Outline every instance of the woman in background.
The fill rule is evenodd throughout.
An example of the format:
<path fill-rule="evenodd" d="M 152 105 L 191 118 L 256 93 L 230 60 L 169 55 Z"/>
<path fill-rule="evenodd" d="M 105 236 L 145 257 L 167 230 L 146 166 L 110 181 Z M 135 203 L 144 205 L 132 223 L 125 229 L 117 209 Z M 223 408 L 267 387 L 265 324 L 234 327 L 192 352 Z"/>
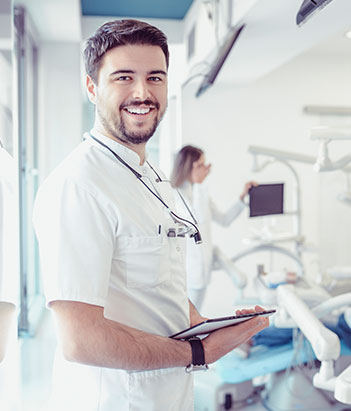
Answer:
<path fill-rule="evenodd" d="M 203 242 L 201 246 L 195 244 L 193 240 L 187 240 L 187 255 L 186 260 L 188 295 L 190 299 L 200 312 L 205 295 L 206 289 L 210 281 L 212 267 L 221 253 L 217 248 L 212 246 L 211 229 L 211 220 L 223 226 L 229 226 L 241 213 L 245 207 L 244 199 L 251 187 L 258 185 L 253 182 L 246 183 L 240 196 L 226 212 L 220 212 L 209 196 L 207 188 L 203 183 L 209 173 L 211 168 L 211 164 L 206 165 L 205 156 L 203 150 L 187 144 L 177 153 L 171 178 L 172 184 L 178 190 L 190 207 L 197 221 Z M 230 273 L 231 277 L 235 276 L 234 282 L 246 282 L 246 278 L 238 278 L 239 273 L 233 268 Z"/>

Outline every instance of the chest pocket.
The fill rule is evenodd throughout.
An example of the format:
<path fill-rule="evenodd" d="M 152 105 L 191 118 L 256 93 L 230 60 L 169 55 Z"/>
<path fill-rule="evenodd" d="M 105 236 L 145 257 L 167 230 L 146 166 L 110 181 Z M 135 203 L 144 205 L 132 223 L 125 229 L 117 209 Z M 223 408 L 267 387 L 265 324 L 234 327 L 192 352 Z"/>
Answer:
<path fill-rule="evenodd" d="M 168 240 L 161 235 L 149 237 L 119 237 L 117 241 L 117 246 L 114 255 L 114 259 L 118 264 L 126 283 L 126 286 L 130 288 L 148 288 L 157 286 L 169 280 L 170 276 L 170 261 Z"/>

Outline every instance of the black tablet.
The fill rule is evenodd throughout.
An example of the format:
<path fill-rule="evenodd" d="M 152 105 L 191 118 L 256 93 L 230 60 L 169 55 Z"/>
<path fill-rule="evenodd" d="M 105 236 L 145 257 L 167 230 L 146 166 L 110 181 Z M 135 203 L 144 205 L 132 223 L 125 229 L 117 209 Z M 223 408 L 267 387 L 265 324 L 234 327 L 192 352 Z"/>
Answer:
<path fill-rule="evenodd" d="M 283 214 L 284 190 L 284 183 L 278 183 L 274 184 L 263 184 L 253 187 L 249 191 L 249 199 L 250 217 L 262 216 L 269 215 L 279 214 Z"/>
<path fill-rule="evenodd" d="M 170 338 L 181 339 L 187 339 L 193 336 L 204 335 L 222 328 L 232 326 L 260 315 L 269 316 L 277 311 L 273 309 L 271 310 L 267 310 L 262 312 L 258 312 L 247 314 L 232 316 L 217 318 L 209 319 L 192 327 L 188 328 L 170 336 Z"/>

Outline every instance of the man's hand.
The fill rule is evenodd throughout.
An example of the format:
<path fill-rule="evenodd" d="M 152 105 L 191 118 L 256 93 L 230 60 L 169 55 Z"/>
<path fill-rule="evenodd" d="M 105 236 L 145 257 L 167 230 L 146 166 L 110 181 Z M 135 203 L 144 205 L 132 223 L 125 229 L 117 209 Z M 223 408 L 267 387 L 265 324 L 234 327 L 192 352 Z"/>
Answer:
<path fill-rule="evenodd" d="M 257 183 L 253 181 L 248 181 L 244 186 L 244 188 L 239 198 L 240 198 L 241 201 L 243 201 L 245 197 L 248 193 L 251 188 L 253 187 L 257 187 L 258 185 Z"/>
<path fill-rule="evenodd" d="M 67 360 L 90 365 L 129 370 L 147 370 L 163 368 L 188 366 L 191 362 L 192 357 L 190 344 L 186 341 L 181 341 L 144 332 L 105 318 L 104 311 L 102 307 L 79 302 L 67 301 L 53 301 L 50 306 L 53 310 L 57 322 L 59 334 L 59 341 L 64 355 Z M 205 359 L 207 363 L 212 363 L 236 347 L 249 339 L 255 334 L 268 326 L 268 319 L 263 317 L 256 317 L 245 322 L 213 332 L 203 340 L 205 352 Z M 201 318 L 200 323 L 202 319 L 190 302 L 189 306 L 192 313 L 192 325 Z M 238 310 L 236 314 L 244 314 L 264 310 L 260 306 L 253 310 Z"/>
<path fill-rule="evenodd" d="M 247 321 L 212 332 L 209 336 L 202 340 L 205 352 L 205 359 L 207 364 L 211 364 L 241 344 L 249 340 L 254 335 L 261 331 L 269 325 L 269 319 L 262 316 L 257 316 Z M 236 315 L 246 314 L 265 311 L 262 307 L 256 306 L 255 309 L 244 309 L 236 311 Z"/>
<path fill-rule="evenodd" d="M 189 301 L 189 309 L 190 323 L 190 327 L 191 327 L 200 323 L 208 319 L 208 318 L 201 316 L 200 314 L 190 300 Z"/>

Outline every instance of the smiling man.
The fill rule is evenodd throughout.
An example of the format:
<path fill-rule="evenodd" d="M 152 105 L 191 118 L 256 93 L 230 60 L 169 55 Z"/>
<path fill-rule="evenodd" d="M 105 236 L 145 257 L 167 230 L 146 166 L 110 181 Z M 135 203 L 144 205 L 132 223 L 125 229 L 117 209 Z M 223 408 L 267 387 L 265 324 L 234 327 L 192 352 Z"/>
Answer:
<path fill-rule="evenodd" d="M 193 410 L 192 376 L 189 372 L 194 364 L 205 369 L 205 363 L 213 362 L 267 326 L 267 320 L 255 318 L 239 325 L 214 332 L 202 341 L 177 341 L 167 337 L 203 320 L 187 298 L 182 238 L 166 235 L 176 231 L 175 223 L 164 204 L 173 207 L 173 194 L 170 186 L 158 199 L 158 183 L 164 175 L 146 159 L 145 144 L 155 131 L 166 109 L 167 101 L 167 74 L 169 58 L 166 36 L 158 29 L 143 22 L 132 20 L 122 20 L 105 23 L 88 41 L 84 53 L 87 75 L 86 85 L 90 100 L 95 106 L 95 124 L 89 135 L 47 179 L 40 188 L 35 204 L 34 223 L 39 242 L 46 297 L 57 323 L 59 346 L 55 363 L 51 409 L 71 411 L 162 411 Z"/>
<path fill-rule="evenodd" d="M 97 111 L 95 126 L 97 130 L 105 133 L 109 137 L 128 145 L 137 145 L 137 147 L 144 147 L 139 145 L 147 142 L 154 133 L 166 109 L 167 99 L 167 64 L 165 56 L 160 46 L 146 45 L 126 45 L 108 51 L 103 58 L 104 63 L 97 74 L 91 73 L 87 78 L 87 87 L 90 99 L 96 105 Z"/>

